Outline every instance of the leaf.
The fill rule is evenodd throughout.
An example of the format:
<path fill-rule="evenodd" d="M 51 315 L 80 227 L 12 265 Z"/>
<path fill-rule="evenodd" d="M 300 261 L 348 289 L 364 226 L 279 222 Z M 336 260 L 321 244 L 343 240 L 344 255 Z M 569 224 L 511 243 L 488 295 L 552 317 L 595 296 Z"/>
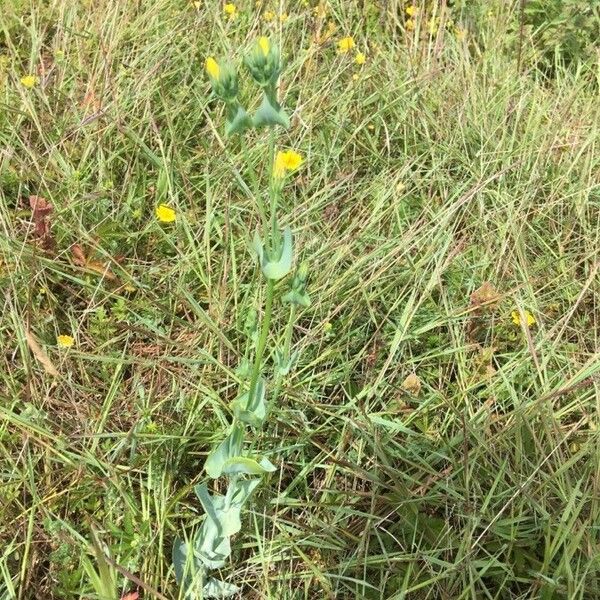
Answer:
<path fill-rule="evenodd" d="M 495 308 L 501 298 L 501 294 L 496 289 L 490 282 L 486 281 L 476 290 L 470 295 L 470 305 L 476 309 L 485 308 L 483 307 Z"/>
<path fill-rule="evenodd" d="M 72 258 L 74 263 L 78 266 L 85 266 L 87 261 L 83 250 L 80 244 L 73 244 L 71 247 Z"/>
<path fill-rule="evenodd" d="M 177 537 L 172 548 L 172 559 L 177 583 L 185 591 L 184 600 L 195 600 L 199 597 L 200 589 L 204 579 L 204 568 L 192 553 L 188 560 L 190 546 Z"/>
<path fill-rule="evenodd" d="M 139 592 L 135 591 L 137 592 L 131 592 L 127 593 L 121 597 L 121 600 L 139 600 Z"/>
<path fill-rule="evenodd" d="M 210 453 L 205 464 L 205 469 L 210 478 L 216 479 L 221 475 L 224 462 L 229 458 L 233 456 L 238 456 L 241 452 L 243 437 L 243 429 L 240 425 L 235 425 L 229 435 Z"/>
<path fill-rule="evenodd" d="M 240 588 L 236 585 L 221 581 L 214 578 L 210 578 L 202 590 L 203 596 L 209 598 L 225 598 L 233 595 L 240 591 Z"/>
<path fill-rule="evenodd" d="M 402 389 L 411 394 L 418 396 L 421 390 L 422 385 L 420 379 L 417 375 L 413 373 L 408 375 L 405 379 L 402 384 Z"/>
<path fill-rule="evenodd" d="M 226 460 L 223 466 L 223 473 L 228 474 L 240 474 L 261 475 L 268 472 L 272 472 L 276 470 L 276 468 L 267 458 L 263 457 L 258 460 L 254 458 L 237 456 Z"/>
<path fill-rule="evenodd" d="M 276 101 L 269 99 L 268 95 L 264 93 L 263 98 L 260 106 L 253 117 L 252 122 L 255 127 L 271 126 L 280 125 L 287 129 L 290 127 L 290 121 L 288 116 Z"/>
<path fill-rule="evenodd" d="M 51 233 L 51 225 L 49 216 L 53 211 L 53 206 L 43 197 L 33 195 L 29 197 L 29 203 L 32 210 L 32 219 L 34 226 L 34 231 L 35 235 L 40 241 L 42 247 L 47 250 L 53 249 L 55 245 L 54 239 Z"/>
<path fill-rule="evenodd" d="M 280 255 L 278 260 L 265 261 L 264 253 L 262 257 L 262 269 L 265 276 L 269 279 L 277 280 L 282 278 L 290 272 L 292 266 L 293 250 L 293 239 L 291 229 L 286 227 L 283 233 L 283 244 Z"/>
<path fill-rule="evenodd" d="M 246 392 L 236 399 L 233 404 L 234 413 L 239 420 L 254 426 L 260 425 L 266 416 L 266 404 L 265 400 L 266 392 L 265 382 L 263 378 L 260 378 L 257 383 L 252 398 L 249 397 L 250 392 Z"/>
<path fill-rule="evenodd" d="M 31 351 L 35 357 L 42 365 L 47 373 L 58 378 L 59 373 L 43 348 L 39 344 L 31 332 L 25 331 L 26 340 Z"/>
<path fill-rule="evenodd" d="M 233 109 L 226 119 L 225 134 L 229 136 L 235 133 L 242 133 L 249 128 L 252 127 L 252 120 L 242 106 L 238 104 L 237 109 Z"/>

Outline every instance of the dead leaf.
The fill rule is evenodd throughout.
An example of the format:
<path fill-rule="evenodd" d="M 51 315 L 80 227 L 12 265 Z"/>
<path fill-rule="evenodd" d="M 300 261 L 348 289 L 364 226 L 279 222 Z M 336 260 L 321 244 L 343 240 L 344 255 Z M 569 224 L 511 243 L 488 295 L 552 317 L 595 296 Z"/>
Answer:
<path fill-rule="evenodd" d="M 86 266 L 86 258 L 84 252 L 82 248 L 79 244 L 73 244 L 71 247 L 72 258 L 74 263 L 79 266 Z"/>
<path fill-rule="evenodd" d="M 103 263 L 99 261 L 93 260 L 86 256 L 85 252 L 80 244 L 72 244 L 71 249 L 72 259 L 74 264 L 99 274 L 109 281 L 117 281 L 117 277 L 110 269 L 110 263 Z"/>
<path fill-rule="evenodd" d="M 110 271 L 110 267 L 108 263 L 103 263 L 99 261 L 90 260 L 85 264 L 86 268 L 101 275 L 106 279 L 110 281 L 117 281 L 117 277 Z"/>
<path fill-rule="evenodd" d="M 42 197 L 33 195 L 29 197 L 29 203 L 32 210 L 32 219 L 34 226 L 34 231 L 35 235 L 39 240 L 41 245 L 44 249 L 49 250 L 53 248 L 55 243 L 51 233 L 51 228 L 50 215 L 53 211 L 52 205 Z"/>
<path fill-rule="evenodd" d="M 482 307 L 491 308 L 495 308 L 502 296 L 490 282 L 486 281 L 476 290 L 470 295 L 470 303 L 472 307 L 477 309 Z"/>
<path fill-rule="evenodd" d="M 121 600 L 138 600 L 139 598 L 139 593 L 137 592 L 129 592 L 121 597 Z"/>
<path fill-rule="evenodd" d="M 59 373 L 45 351 L 38 342 L 31 332 L 25 331 L 25 336 L 29 347 L 31 351 L 36 358 L 42 365 L 47 373 L 58 378 Z"/>
<path fill-rule="evenodd" d="M 402 389 L 416 396 L 420 393 L 422 386 L 420 378 L 414 373 L 408 375 L 405 379 L 402 384 Z"/>

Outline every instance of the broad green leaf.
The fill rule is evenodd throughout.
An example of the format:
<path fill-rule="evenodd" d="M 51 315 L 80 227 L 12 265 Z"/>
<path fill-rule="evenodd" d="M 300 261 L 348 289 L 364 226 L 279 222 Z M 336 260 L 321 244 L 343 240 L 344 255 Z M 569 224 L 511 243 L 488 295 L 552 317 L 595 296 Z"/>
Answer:
<path fill-rule="evenodd" d="M 225 130 L 225 134 L 229 136 L 235 133 L 242 133 L 246 130 L 252 127 L 252 121 L 250 117 L 242 106 L 238 104 L 236 108 L 231 111 L 226 120 Z"/>
<path fill-rule="evenodd" d="M 266 416 L 266 404 L 265 400 L 266 392 L 265 381 L 261 377 L 258 381 L 252 397 L 250 399 L 250 393 L 246 392 L 236 399 L 233 404 L 234 413 L 239 420 L 254 426 L 260 425 Z"/>
<path fill-rule="evenodd" d="M 220 477 L 224 462 L 230 457 L 239 455 L 241 451 L 243 439 L 243 428 L 239 425 L 233 427 L 228 436 L 211 452 L 206 461 L 205 466 L 206 471 L 209 476 L 214 479 Z"/>
<path fill-rule="evenodd" d="M 264 94 L 262 102 L 254 116 L 252 122 L 255 127 L 271 126 L 280 125 L 287 129 L 290 127 L 290 121 L 288 116 L 275 100 L 269 98 L 267 94 Z"/>
<path fill-rule="evenodd" d="M 262 271 L 267 278 L 277 280 L 282 278 L 290 272 L 292 266 L 293 250 L 293 239 L 291 229 L 286 227 L 283 233 L 283 244 L 280 255 L 278 260 L 265 261 L 263 256 Z"/>
<path fill-rule="evenodd" d="M 202 590 L 203 596 L 207 598 L 227 598 L 239 592 L 240 588 L 236 585 L 221 581 L 214 578 L 210 578 Z"/>
<path fill-rule="evenodd" d="M 259 460 L 248 457 L 234 457 L 224 462 L 223 469 L 223 473 L 230 474 L 244 474 L 261 475 L 267 472 L 272 472 L 276 470 L 276 468 L 269 460 L 264 457 Z"/>

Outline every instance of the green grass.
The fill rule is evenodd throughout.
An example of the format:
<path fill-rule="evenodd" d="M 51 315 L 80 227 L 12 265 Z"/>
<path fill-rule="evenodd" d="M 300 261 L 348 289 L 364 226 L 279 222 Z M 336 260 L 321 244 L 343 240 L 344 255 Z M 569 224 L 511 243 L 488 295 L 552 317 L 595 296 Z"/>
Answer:
<path fill-rule="evenodd" d="M 222 578 L 244 587 L 244 598 L 589 599 L 600 597 L 599 346 L 600 141 L 597 64 L 560 69 L 548 80 L 534 69 L 532 39 L 522 37 L 522 72 L 517 72 L 518 3 L 451 8 L 451 18 L 469 31 L 463 43 L 450 28 L 433 36 L 402 31 L 404 3 L 330 0 L 327 21 L 315 19 L 310 5 L 281 3 L 290 19 L 268 27 L 253 2 L 238 2 L 238 19 L 225 20 L 219 3 L 206 0 L 199 12 L 186 0 L 5 2 L 0 5 L 0 284 L 4 304 L 0 317 L 0 598 L 111 598 L 138 589 L 144 598 L 178 598 L 170 557 L 173 538 L 190 534 L 203 517 L 191 487 L 200 482 L 206 454 L 225 432 L 238 383 L 237 364 L 250 352 L 243 329 L 248 312 L 263 307 L 249 242 L 258 224 L 250 164 L 265 182 L 267 134 L 224 140 L 221 106 L 212 100 L 202 65 L 207 54 L 236 57 L 265 31 L 281 41 L 288 63 L 282 78 L 286 106 L 294 111 L 292 128 L 278 142 L 302 152 L 306 163 L 286 191 L 281 213 L 295 232 L 299 259 L 310 263 L 312 307 L 302 310 L 292 340 L 301 357 L 259 442 L 280 469 L 260 485 Z M 39 195 L 50 201 L 53 248 L 45 252 L 36 240 L 28 196 Z M 362 68 L 335 52 L 336 39 L 350 33 L 369 59 Z M 160 225 L 153 214 L 158 201 L 177 207 L 177 224 Z M 479 308 L 470 297 L 486 281 L 497 290 L 498 300 Z M 537 323 L 528 330 L 512 323 L 512 310 L 531 311 Z M 26 339 L 30 332 L 60 376 L 51 376 Z M 275 306 L 275 329 L 282 340 L 289 309 Z M 69 351 L 56 347 L 56 335 L 71 334 L 77 342 Z M 318 45 L 330 19 L 338 26 L 331 41 Z M 402 383 L 416 373 L 422 389 L 410 393 Z M 19 83 L 28 72 L 41 80 L 31 91 Z M 73 259 L 72 244 L 82 247 L 88 267 Z"/>

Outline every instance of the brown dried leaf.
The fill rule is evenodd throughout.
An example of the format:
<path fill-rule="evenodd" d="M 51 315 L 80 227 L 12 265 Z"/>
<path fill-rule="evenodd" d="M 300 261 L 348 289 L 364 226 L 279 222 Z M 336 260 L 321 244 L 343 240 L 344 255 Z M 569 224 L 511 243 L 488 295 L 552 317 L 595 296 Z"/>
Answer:
<path fill-rule="evenodd" d="M 490 282 L 486 281 L 476 290 L 470 296 L 470 305 L 476 309 L 484 307 L 495 308 L 500 300 L 501 296 L 494 286 Z"/>
<path fill-rule="evenodd" d="M 85 254 L 82 248 L 79 244 L 73 244 L 71 247 L 72 259 L 75 264 L 82 267 L 86 265 L 86 259 Z"/>
<path fill-rule="evenodd" d="M 420 393 L 422 386 L 420 378 L 415 374 L 413 373 L 408 375 L 405 379 L 402 384 L 402 388 L 403 390 L 416 396 Z"/>
<path fill-rule="evenodd" d="M 33 195 L 29 197 L 29 203 L 32 210 L 32 218 L 34 226 L 34 230 L 36 237 L 40 240 L 42 248 L 49 249 L 54 248 L 54 240 L 51 234 L 51 225 L 49 216 L 53 210 L 52 205 L 42 197 Z"/>
<path fill-rule="evenodd" d="M 110 271 L 109 263 L 103 263 L 99 261 L 90 260 L 86 263 L 85 267 L 90 270 L 101 275 L 106 279 L 110 281 L 116 281 L 117 279 L 116 275 Z"/>
<path fill-rule="evenodd" d="M 31 332 L 27 331 L 26 330 L 25 335 L 29 348 L 35 357 L 42 365 L 47 373 L 58 378 L 59 373 L 45 351 L 38 342 Z"/>
<path fill-rule="evenodd" d="M 139 593 L 137 592 L 129 592 L 131 593 L 127 593 L 121 597 L 121 600 L 139 600 Z"/>

